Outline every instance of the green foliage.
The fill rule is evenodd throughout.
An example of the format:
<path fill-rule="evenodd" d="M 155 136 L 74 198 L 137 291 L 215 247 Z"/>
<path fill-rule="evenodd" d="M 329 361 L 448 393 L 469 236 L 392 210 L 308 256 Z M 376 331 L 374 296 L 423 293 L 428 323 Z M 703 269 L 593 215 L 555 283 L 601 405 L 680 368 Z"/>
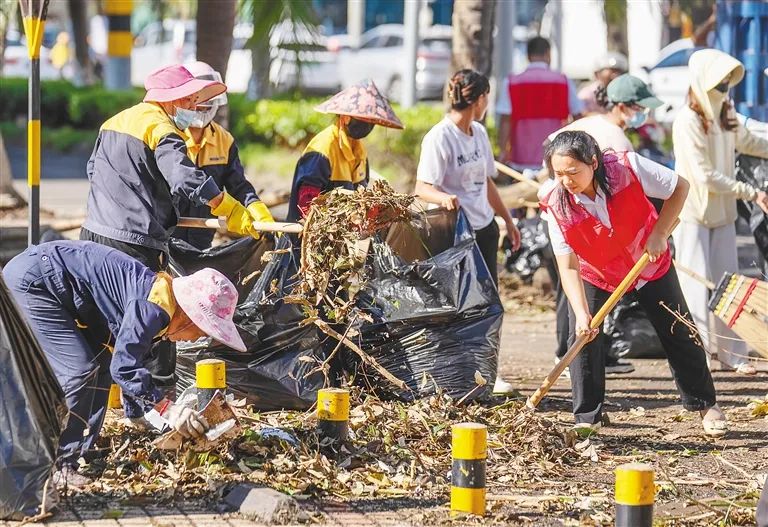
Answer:
<path fill-rule="evenodd" d="M 140 101 L 143 95 L 143 90 L 113 91 L 97 86 L 78 88 L 66 81 L 42 81 L 41 92 L 41 119 L 44 127 L 58 127 L 67 126 L 80 129 L 89 129 L 98 128 L 105 120 L 122 110 Z M 11 79 L 3 78 L 0 82 L 0 99 L 3 103 L 0 107 L 0 121 L 12 122 L 27 119 L 27 97 L 28 93 L 27 80 L 15 78 Z"/>
<path fill-rule="evenodd" d="M 238 108 L 239 103 L 235 103 L 230 109 L 231 132 L 240 143 L 254 142 L 294 148 L 300 148 L 306 145 L 313 136 L 332 123 L 332 116 L 321 114 L 313 110 L 318 101 L 302 100 L 287 101 L 275 100 L 261 100 L 256 102 L 249 101 Z"/>

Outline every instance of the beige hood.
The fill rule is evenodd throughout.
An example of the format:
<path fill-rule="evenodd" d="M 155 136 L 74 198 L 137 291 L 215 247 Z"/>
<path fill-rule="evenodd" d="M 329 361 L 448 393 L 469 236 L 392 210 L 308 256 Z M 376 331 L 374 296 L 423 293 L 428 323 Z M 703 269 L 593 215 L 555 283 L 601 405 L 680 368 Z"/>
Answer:
<path fill-rule="evenodd" d="M 689 70 L 691 77 L 690 86 L 697 101 L 708 119 L 715 120 L 715 112 L 712 107 L 708 93 L 724 79 L 730 75 L 729 84 L 731 88 L 736 85 L 744 78 L 745 70 L 741 62 L 729 55 L 721 51 L 713 49 L 704 49 L 694 52 L 691 56 L 689 63 Z"/>

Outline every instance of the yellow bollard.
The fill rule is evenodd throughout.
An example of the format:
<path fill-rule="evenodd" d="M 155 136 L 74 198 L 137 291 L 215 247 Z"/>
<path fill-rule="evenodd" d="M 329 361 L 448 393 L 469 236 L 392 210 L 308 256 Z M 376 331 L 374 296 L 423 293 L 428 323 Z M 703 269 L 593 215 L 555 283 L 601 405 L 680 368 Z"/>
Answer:
<path fill-rule="evenodd" d="M 616 527 L 651 527 L 653 523 L 653 508 L 655 497 L 654 470 L 649 464 L 630 463 L 618 466 L 615 471 L 615 490 L 616 518 L 615 523 Z"/>
<path fill-rule="evenodd" d="M 349 393 L 346 389 L 332 388 L 318 390 L 317 398 L 318 430 L 321 440 L 325 437 L 343 441 L 347 439 L 348 435 L 348 425 L 350 408 Z"/>
<path fill-rule="evenodd" d="M 474 423 L 460 423 L 452 426 L 452 455 L 451 510 L 452 514 L 463 513 L 468 513 L 480 516 L 485 515 L 486 501 L 486 467 L 487 445 L 487 429 L 485 425 Z"/>
<path fill-rule="evenodd" d="M 196 384 L 198 404 L 198 409 L 203 410 L 208 403 L 213 397 L 216 391 L 221 391 L 223 394 L 226 390 L 226 367 L 224 361 L 219 359 L 207 359 L 196 362 Z"/>
<path fill-rule="evenodd" d="M 118 409 L 122 408 L 121 393 L 121 389 L 118 385 L 113 383 L 110 387 L 108 401 L 108 409 Z"/>

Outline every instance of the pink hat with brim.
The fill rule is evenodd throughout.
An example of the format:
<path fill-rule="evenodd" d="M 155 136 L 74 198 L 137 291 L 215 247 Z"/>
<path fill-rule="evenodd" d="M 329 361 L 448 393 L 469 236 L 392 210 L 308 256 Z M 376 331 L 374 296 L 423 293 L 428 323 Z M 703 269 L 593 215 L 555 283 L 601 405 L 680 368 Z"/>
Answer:
<path fill-rule="evenodd" d="M 245 352 L 246 347 L 232 319 L 238 300 L 238 292 L 230 280 L 218 271 L 210 268 L 205 268 L 189 276 L 174 278 L 172 282 L 173 291 L 178 305 L 198 328 L 217 341 L 238 351 Z"/>
<path fill-rule="evenodd" d="M 144 86 L 147 91 L 143 102 L 170 102 L 198 94 L 197 103 L 205 102 L 225 92 L 227 88 L 225 84 L 212 80 L 196 79 L 185 67 L 177 64 L 161 68 L 151 73 L 145 81 Z"/>

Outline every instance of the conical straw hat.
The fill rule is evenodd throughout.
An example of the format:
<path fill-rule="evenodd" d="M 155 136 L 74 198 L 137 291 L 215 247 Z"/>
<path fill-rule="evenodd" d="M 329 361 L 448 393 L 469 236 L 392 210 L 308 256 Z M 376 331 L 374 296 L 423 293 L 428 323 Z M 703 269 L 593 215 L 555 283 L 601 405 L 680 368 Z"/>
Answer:
<path fill-rule="evenodd" d="M 316 111 L 328 114 L 346 115 L 389 128 L 404 129 L 403 125 L 394 112 L 387 99 L 380 92 L 372 80 L 367 79 L 340 92 L 321 104 L 315 107 Z"/>

